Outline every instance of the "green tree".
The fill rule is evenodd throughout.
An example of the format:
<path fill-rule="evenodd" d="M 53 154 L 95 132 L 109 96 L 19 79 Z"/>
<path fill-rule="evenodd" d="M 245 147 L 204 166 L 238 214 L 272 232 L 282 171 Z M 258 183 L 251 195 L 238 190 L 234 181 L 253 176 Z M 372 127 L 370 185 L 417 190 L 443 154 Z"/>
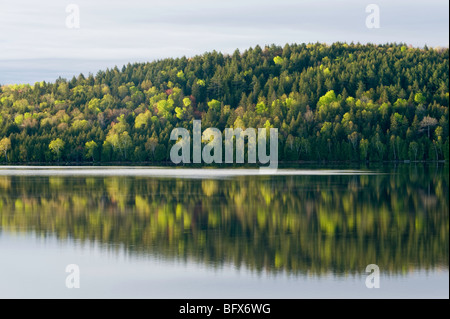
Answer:
<path fill-rule="evenodd" d="M 278 65 L 282 65 L 284 63 L 284 59 L 282 57 L 278 56 L 276 56 L 275 58 L 274 56 L 274 60 L 273 58 L 275 64 Z"/>
<path fill-rule="evenodd" d="M 157 103 L 158 115 L 159 113 L 161 117 L 168 118 L 170 119 L 171 118 L 174 107 L 174 101 L 171 99 L 167 99 L 169 100 L 162 100 Z"/>
<path fill-rule="evenodd" d="M 0 153 L 4 156 L 6 161 L 8 161 L 8 159 L 7 154 L 11 147 L 11 139 L 6 137 L 1 140 L 0 141 Z"/>
<path fill-rule="evenodd" d="M 422 93 L 417 93 L 416 95 L 415 93 L 414 101 L 419 104 L 424 104 L 426 102 L 426 98 L 424 97 Z"/>
<path fill-rule="evenodd" d="M 49 149 L 53 152 L 58 160 L 60 160 L 61 155 L 65 145 L 65 142 L 59 138 L 56 139 L 51 141 L 49 145 Z"/>
<path fill-rule="evenodd" d="M 88 141 L 90 142 L 86 142 L 85 147 L 85 158 L 88 159 L 92 159 L 93 163 L 95 161 L 94 156 L 98 146 L 96 142 L 92 141 Z"/>
<path fill-rule="evenodd" d="M 361 139 L 360 144 L 361 161 L 362 160 L 366 162 L 369 151 L 369 141 L 366 139 Z"/>

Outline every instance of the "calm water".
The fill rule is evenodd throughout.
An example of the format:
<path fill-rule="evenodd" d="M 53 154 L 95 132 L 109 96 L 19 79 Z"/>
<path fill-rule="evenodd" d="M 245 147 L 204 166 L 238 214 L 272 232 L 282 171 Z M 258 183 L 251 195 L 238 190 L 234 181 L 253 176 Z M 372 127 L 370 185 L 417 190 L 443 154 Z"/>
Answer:
<path fill-rule="evenodd" d="M 272 175 L 253 170 L 192 170 L 125 168 L 62 168 L 0 167 L 0 298 L 246 298 L 449 298 L 449 166 L 406 165 L 360 169 L 286 169 Z M 370 264 L 377 264 L 381 270 L 380 289 L 366 289 L 366 266 Z M 80 267 L 80 289 L 67 289 L 65 267 L 74 263 Z"/>

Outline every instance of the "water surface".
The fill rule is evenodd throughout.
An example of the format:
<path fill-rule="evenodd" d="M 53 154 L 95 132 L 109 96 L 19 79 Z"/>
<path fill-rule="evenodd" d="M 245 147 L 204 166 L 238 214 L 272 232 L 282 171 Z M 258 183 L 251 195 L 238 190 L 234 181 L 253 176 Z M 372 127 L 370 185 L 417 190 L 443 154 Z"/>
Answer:
<path fill-rule="evenodd" d="M 449 229 L 448 166 L 427 166 L 411 164 L 394 167 L 381 167 L 366 169 L 282 169 L 274 174 L 262 174 L 257 170 L 242 170 L 143 168 L 0 167 L 0 297 L 53 298 L 103 297 L 120 298 L 359 298 L 448 298 Z M 66 289 L 65 266 L 76 263 L 80 267 L 81 289 Z M 381 271 L 381 289 L 367 289 L 365 268 L 368 264 L 377 264 Z"/>

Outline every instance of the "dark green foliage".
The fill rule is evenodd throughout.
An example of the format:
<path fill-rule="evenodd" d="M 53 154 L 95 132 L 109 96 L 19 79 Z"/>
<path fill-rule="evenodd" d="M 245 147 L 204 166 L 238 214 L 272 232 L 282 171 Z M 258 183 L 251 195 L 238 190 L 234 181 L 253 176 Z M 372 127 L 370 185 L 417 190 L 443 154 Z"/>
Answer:
<path fill-rule="evenodd" d="M 13 85 L 0 87 L 0 140 L 6 137 L 12 141 L 7 153 L 9 162 L 54 162 L 59 161 L 80 162 L 90 160 L 102 162 L 121 161 L 130 162 L 163 161 L 168 159 L 170 132 L 176 127 L 192 128 L 192 119 L 201 119 L 203 128 L 216 127 L 223 130 L 227 127 L 244 127 L 262 128 L 268 120 L 270 125 L 279 129 L 279 160 L 295 161 L 300 160 L 325 161 L 439 160 L 448 159 L 449 49 L 442 50 L 409 48 L 402 51 L 402 44 L 370 45 L 336 43 L 330 46 L 323 44 L 310 44 L 258 47 L 230 55 L 214 52 L 191 58 L 167 59 L 150 63 L 130 64 L 124 67 L 98 72 L 96 76 L 79 76 L 69 81 L 59 78 L 53 83 L 37 83 L 33 85 Z M 59 138 L 66 144 L 58 156 L 49 150 L 49 144 Z M 92 141 L 97 145 L 92 156 L 85 144 Z M 7 158 L 1 154 L 0 162 Z"/>

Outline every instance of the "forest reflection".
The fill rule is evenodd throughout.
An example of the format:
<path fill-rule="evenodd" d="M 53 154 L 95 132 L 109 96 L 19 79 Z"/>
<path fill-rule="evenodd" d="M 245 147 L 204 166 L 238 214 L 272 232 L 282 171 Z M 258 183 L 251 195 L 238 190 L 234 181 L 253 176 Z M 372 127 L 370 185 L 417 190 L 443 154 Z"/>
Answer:
<path fill-rule="evenodd" d="M 41 236 L 55 235 L 59 239 L 101 243 L 105 250 L 119 246 L 131 255 L 152 256 L 180 260 L 193 260 L 215 268 L 230 263 L 238 267 L 244 266 L 254 271 L 275 273 L 283 271 L 292 274 L 362 273 L 368 264 L 377 263 L 384 272 L 401 273 L 416 269 L 449 268 L 449 210 L 448 166 L 426 166 L 413 164 L 390 170 L 387 174 L 355 176 L 276 176 L 238 177 L 221 180 L 200 180 L 162 178 L 116 177 L 0 176 L 0 231 L 35 233 Z"/>

